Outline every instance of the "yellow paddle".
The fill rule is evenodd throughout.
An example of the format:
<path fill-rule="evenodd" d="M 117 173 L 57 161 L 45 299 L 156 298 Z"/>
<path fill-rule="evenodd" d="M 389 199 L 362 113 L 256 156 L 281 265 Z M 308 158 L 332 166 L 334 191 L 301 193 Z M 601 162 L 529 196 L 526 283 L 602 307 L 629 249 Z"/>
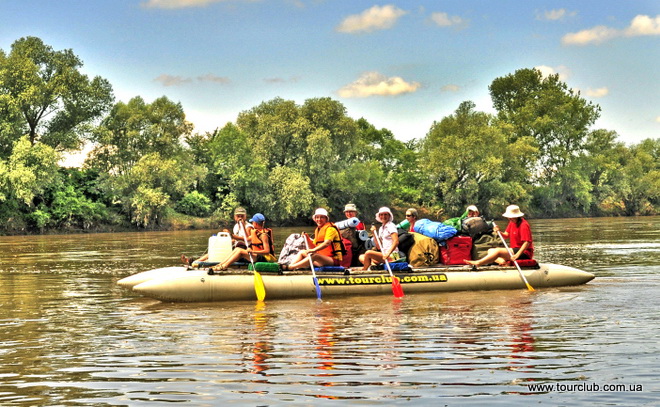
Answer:
<path fill-rule="evenodd" d="M 253 269 L 254 277 L 254 283 L 255 291 L 258 301 L 263 301 L 266 295 L 265 288 L 262 277 L 257 270 L 253 259 L 252 254 L 249 250 L 249 246 L 247 238 L 247 233 L 245 225 L 243 220 L 241 220 L 240 224 L 243 230 L 244 240 Z"/>

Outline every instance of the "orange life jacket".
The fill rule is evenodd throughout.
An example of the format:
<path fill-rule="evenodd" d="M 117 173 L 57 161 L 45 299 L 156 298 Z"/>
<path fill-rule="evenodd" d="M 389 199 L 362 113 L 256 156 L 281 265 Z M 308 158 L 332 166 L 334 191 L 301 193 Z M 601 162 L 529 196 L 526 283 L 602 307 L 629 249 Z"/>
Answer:
<path fill-rule="evenodd" d="M 260 237 L 263 233 L 267 234 L 269 246 L 270 250 L 269 249 L 269 254 L 273 255 L 275 254 L 272 236 L 272 230 L 268 228 L 264 228 L 261 230 L 255 229 L 255 233 L 250 235 L 250 241 L 251 239 L 250 245 L 254 250 L 258 251 L 262 251 L 264 248 L 264 244 Z"/>
<path fill-rule="evenodd" d="M 337 233 L 337 237 L 333 240 L 331 244 L 318 252 L 320 254 L 330 257 L 335 258 L 341 261 L 346 251 L 343 244 L 339 230 L 334 224 L 330 222 L 326 222 L 323 226 L 316 228 L 314 238 L 314 245 L 316 246 L 322 243 L 326 240 L 326 234 L 329 228 L 331 227 L 335 229 Z"/>

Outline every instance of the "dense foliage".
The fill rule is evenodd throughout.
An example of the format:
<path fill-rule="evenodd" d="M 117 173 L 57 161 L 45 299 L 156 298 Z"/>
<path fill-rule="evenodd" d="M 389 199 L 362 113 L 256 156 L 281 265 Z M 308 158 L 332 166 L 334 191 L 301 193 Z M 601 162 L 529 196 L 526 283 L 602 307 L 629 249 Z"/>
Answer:
<path fill-rule="evenodd" d="M 549 217 L 657 214 L 660 195 L 660 139 L 651 137 L 636 145 L 625 146 L 614 131 L 592 128 L 601 111 L 553 75 L 544 78 L 536 69 L 522 69 L 493 81 L 489 89 L 497 114 L 479 112 L 472 101 L 461 102 L 453 114 L 435 121 L 423 139 L 401 142 L 388 129 L 378 129 L 365 119 L 348 118 L 344 105 L 328 97 L 307 99 L 302 105 L 277 97 L 239 114 L 235 121 L 206 134 L 194 134 L 181 105 L 164 96 L 148 103 L 138 96 L 126 102 L 114 103 L 110 83 L 99 77 L 90 79 L 79 71 L 83 63 L 70 50 L 56 51 L 34 36 L 16 40 L 8 54 L 0 49 L 0 217 L 5 232 L 25 232 L 58 229 L 94 229 L 119 226 L 168 227 L 168 218 L 176 212 L 191 216 L 229 219 L 235 206 L 245 206 L 250 213 L 263 212 L 269 219 L 282 225 L 308 221 L 314 207 L 324 206 L 339 220 L 345 203 L 357 203 L 367 221 L 380 205 L 403 209 L 409 206 L 421 207 L 431 216 L 453 216 L 462 212 L 467 204 L 477 204 L 487 216 L 496 217 L 508 203 L 518 203 L 533 217 Z M 82 168 L 63 168 L 58 164 L 64 152 L 77 151 L 86 142 L 94 147 Z"/>

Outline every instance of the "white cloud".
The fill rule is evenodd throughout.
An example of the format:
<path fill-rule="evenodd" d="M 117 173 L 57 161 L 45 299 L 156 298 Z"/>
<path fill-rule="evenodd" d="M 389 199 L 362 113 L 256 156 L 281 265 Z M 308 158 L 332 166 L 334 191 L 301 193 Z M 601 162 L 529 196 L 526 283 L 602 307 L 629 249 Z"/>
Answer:
<path fill-rule="evenodd" d="M 605 96 L 609 94 L 609 91 L 607 87 L 603 87 L 595 89 L 588 88 L 586 92 L 585 92 L 587 96 L 594 98 L 600 98 Z"/>
<path fill-rule="evenodd" d="M 437 25 L 443 27 L 448 27 L 452 26 L 459 27 L 463 27 L 467 25 L 467 21 L 458 16 L 449 16 L 448 13 L 440 12 L 434 12 L 431 16 L 431 20 Z"/>
<path fill-rule="evenodd" d="M 379 6 L 376 5 L 364 11 L 360 14 L 351 15 L 345 18 L 336 29 L 338 32 L 349 33 L 371 32 L 377 30 L 384 30 L 393 27 L 400 17 L 408 13 L 407 12 L 393 5 Z"/>
<path fill-rule="evenodd" d="M 624 35 L 631 37 L 634 36 L 660 35 L 660 15 L 657 15 L 654 19 L 646 15 L 637 15 L 631 22 L 630 26 L 625 30 Z"/>
<path fill-rule="evenodd" d="M 585 30 L 580 31 L 576 33 L 569 33 L 562 37 L 562 43 L 565 45 L 578 45 L 597 44 L 619 37 L 631 37 L 655 35 L 660 35 L 660 14 L 653 18 L 646 15 L 639 15 L 634 18 L 626 29 L 621 30 L 601 25 Z"/>
<path fill-rule="evenodd" d="M 162 74 L 153 80 L 159 82 L 164 86 L 168 87 L 171 86 L 178 86 L 194 82 L 192 78 L 179 76 L 177 75 Z M 203 83 L 207 82 L 223 84 L 228 84 L 232 81 L 226 77 L 222 77 L 208 73 L 210 74 L 201 75 L 196 78 L 197 81 Z"/>
<path fill-rule="evenodd" d="M 547 77 L 551 75 L 558 74 L 561 81 L 565 81 L 571 76 L 571 72 L 568 67 L 562 65 L 555 67 L 553 67 L 542 65 L 534 67 L 539 70 L 543 77 Z"/>
<path fill-rule="evenodd" d="M 577 12 L 575 11 L 570 12 L 565 9 L 555 9 L 551 10 L 547 10 L 542 13 L 537 12 L 537 20 L 559 21 L 567 18 L 568 17 L 573 17 L 577 15 Z"/>
<path fill-rule="evenodd" d="M 302 78 L 299 76 L 293 76 L 289 78 L 276 77 L 266 78 L 263 79 L 264 82 L 271 84 L 292 83 L 297 83 Z"/>
<path fill-rule="evenodd" d="M 453 84 L 449 84 L 444 86 L 440 89 L 444 92 L 456 92 L 460 91 L 461 87 L 458 85 Z"/>
<path fill-rule="evenodd" d="M 201 82 L 210 82 L 223 84 L 227 84 L 231 82 L 229 78 L 217 76 L 209 73 L 209 74 L 204 75 L 200 76 L 197 77 L 197 80 Z"/>
<path fill-rule="evenodd" d="M 393 96 L 401 94 L 415 92 L 422 86 L 417 82 L 407 82 L 400 77 L 387 77 L 379 72 L 365 72 L 360 78 L 338 90 L 339 96 L 347 98 L 363 98 L 373 96 Z"/>
<path fill-rule="evenodd" d="M 191 78 L 186 78 L 179 76 L 175 76 L 167 74 L 162 74 L 153 80 L 162 83 L 165 87 L 174 86 L 178 86 L 183 84 L 192 82 Z"/>
<path fill-rule="evenodd" d="M 140 4 L 147 8 L 177 9 L 181 8 L 198 7 L 203 7 L 213 3 L 221 2 L 226 0 L 149 0 Z"/>

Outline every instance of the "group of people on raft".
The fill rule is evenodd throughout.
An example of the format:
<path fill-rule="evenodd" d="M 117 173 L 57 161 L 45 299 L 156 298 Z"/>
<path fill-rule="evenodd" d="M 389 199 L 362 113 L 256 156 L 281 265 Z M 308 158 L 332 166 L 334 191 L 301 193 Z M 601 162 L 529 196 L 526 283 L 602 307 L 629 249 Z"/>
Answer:
<path fill-rule="evenodd" d="M 240 206 L 234 213 L 235 224 L 232 231 L 225 229 L 232 237 L 234 248 L 228 257 L 211 268 L 215 270 L 226 270 L 230 265 L 239 260 L 259 262 L 277 262 L 271 229 L 265 227 L 266 217 L 260 213 L 254 214 L 246 223 L 247 211 Z M 312 240 L 305 232 L 303 234 L 307 242 L 305 249 L 298 252 L 294 259 L 287 264 L 280 264 L 281 270 L 294 270 L 309 267 L 310 257 L 315 267 L 332 266 L 339 266 L 342 261 L 342 236 L 340 231 L 330 220 L 328 212 L 325 208 L 317 208 L 312 217 L 317 226 Z M 501 265 L 511 261 L 533 258 L 534 247 L 530 225 L 524 218 L 524 214 L 517 205 L 509 205 L 502 216 L 510 220 L 504 232 L 500 232 L 499 227 L 493 223 L 493 233 L 498 233 L 504 238 L 510 240 L 510 249 L 503 247 L 491 247 L 485 256 L 476 260 L 464 260 L 467 265 L 480 266 L 496 263 Z M 362 270 L 368 270 L 372 266 L 399 260 L 402 255 L 399 251 L 399 232 L 391 210 L 387 207 L 381 207 L 376 214 L 376 221 L 382 224 L 379 229 L 373 224 L 370 229 L 374 236 L 374 247 L 359 255 L 359 261 L 362 265 Z M 409 208 L 406 212 L 406 221 L 397 226 L 409 225 L 409 230 L 413 232 L 418 216 L 417 209 Z M 346 204 L 344 212 L 347 219 L 357 218 L 358 211 L 354 204 Z M 467 218 L 480 217 L 478 207 L 471 205 L 467 209 Z M 366 230 L 364 223 L 360 222 L 352 228 L 357 231 Z M 193 260 L 182 254 L 181 259 L 186 264 L 192 264 Z M 195 261 L 202 262 L 209 256 L 205 255 Z"/>

